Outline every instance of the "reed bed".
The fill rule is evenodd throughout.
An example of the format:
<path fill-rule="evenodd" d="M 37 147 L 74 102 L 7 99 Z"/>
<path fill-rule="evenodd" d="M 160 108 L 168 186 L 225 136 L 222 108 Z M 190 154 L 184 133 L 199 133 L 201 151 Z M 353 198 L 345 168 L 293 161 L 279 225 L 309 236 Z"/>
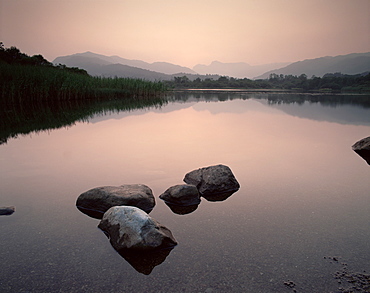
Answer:
<path fill-rule="evenodd" d="M 24 103 L 44 100 L 42 101 L 87 99 L 117 99 L 124 98 L 139 99 L 145 97 L 156 96 L 164 92 L 167 88 L 160 82 L 152 82 L 139 79 L 94 77 L 86 74 L 77 73 L 51 66 L 28 66 L 16 64 L 11 65 L 0 61 L 0 98 L 2 103 Z"/>

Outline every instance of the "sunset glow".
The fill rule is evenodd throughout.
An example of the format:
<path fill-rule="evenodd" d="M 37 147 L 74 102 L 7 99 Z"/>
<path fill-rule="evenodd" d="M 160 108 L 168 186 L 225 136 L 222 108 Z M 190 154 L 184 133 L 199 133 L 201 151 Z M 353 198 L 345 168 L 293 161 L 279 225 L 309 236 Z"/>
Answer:
<path fill-rule="evenodd" d="M 190 0 L 184 1 L 162 0 L 137 0 L 133 1 L 97 0 L 78 0 L 74 1 L 62 0 L 47 1 L 41 0 L 0 0 L 0 39 L 6 47 L 16 46 L 28 55 L 41 54 L 50 61 L 59 56 L 88 51 L 106 55 L 117 55 L 129 59 L 139 59 L 148 62 L 164 61 L 190 67 L 199 64 L 208 64 L 215 60 L 223 62 L 246 62 L 252 65 L 277 62 L 292 62 L 312 58 L 370 51 L 370 0 L 298 0 L 263 0 L 259 1 L 243 0 L 222 1 L 218 0 Z"/>

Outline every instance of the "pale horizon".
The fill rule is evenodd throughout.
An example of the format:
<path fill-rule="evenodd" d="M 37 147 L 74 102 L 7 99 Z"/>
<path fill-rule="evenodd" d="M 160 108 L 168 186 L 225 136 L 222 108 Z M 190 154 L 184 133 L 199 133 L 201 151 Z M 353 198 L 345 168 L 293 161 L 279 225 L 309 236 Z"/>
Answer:
<path fill-rule="evenodd" d="M 370 0 L 364 0 L 298 0 L 263 0 L 259 1 L 237 0 L 224 1 L 216 0 L 191 0 L 178 2 L 167 0 L 141 0 L 133 1 L 97 0 L 55 1 L 33 0 L 0 0 L 0 40 L 6 47 L 15 46 L 28 55 L 40 54 L 52 62 L 56 57 L 86 52 L 87 51 L 108 56 L 116 55 L 128 59 L 142 60 L 149 63 L 158 62 L 167 62 L 191 68 L 198 64 L 207 65 L 214 61 L 229 63 L 243 62 L 253 65 L 298 61 L 323 57 L 370 52 Z"/>

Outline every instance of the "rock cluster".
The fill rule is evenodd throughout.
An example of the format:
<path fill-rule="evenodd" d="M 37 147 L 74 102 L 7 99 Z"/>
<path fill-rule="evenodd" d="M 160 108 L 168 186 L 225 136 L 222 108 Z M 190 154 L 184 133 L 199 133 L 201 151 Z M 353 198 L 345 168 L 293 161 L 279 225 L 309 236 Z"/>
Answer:
<path fill-rule="evenodd" d="M 141 184 L 129 184 L 118 186 L 104 186 L 91 189 L 83 193 L 77 198 L 76 205 L 79 210 L 90 216 L 101 220 L 98 226 L 108 237 L 111 244 L 121 256 L 127 260 L 136 270 L 144 274 L 149 274 L 155 266 L 163 262 L 177 242 L 169 229 L 148 215 L 155 206 L 155 200 L 152 191 L 148 186 Z M 201 196 L 209 200 L 224 200 L 239 189 L 239 184 L 228 166 L 216 165 L 195 170 L 186 174 L 184 180 L 186 184 L 181 184 L 170 187 L 159 196 L 170 207 L 173 212 L 180 214 L 186 214 L 195 210 L 201 202 Z"/>
<path fill-rule="evenodd" d="M 108 237 L 113 248 L 135 268 L 139 272 L 147 275 L 150 274 L 154 267 L 163 262 L 173 248 L 177 243 L 170 230 L 148 215 L 155 205 L 155 200 L 152 191 L 148 186 L 141 184 L 129 184 L 118 186 L 107 186 L 94 188 L 83 193 L 77 198 L 76 205 L 80 211 L 90 216 L 101 220 L 98 226 Z"/>
<path fill-rule="evenodd" d="M 187 214 L 192 212 L 197 208 L 201 201 L 200 197 L 202 197 L 209 201 L 221 201 L 226 199 L 238 190 L 240 186 L 230 168 L 227 166 L 219 164 L 212 166 L 200 168 L 192 171 L 186 174 L 183 180 L 186 184 L 176 185 L 169 188 L 162 194 L 158 197 L 161 199 L 167 204 L 174 213 L 181 214 Z"/>

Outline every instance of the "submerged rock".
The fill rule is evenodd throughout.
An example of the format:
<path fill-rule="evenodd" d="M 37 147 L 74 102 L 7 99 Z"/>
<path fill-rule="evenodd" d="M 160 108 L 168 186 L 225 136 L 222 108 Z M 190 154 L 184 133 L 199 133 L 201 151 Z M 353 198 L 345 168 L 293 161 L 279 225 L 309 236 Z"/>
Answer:
<path fill-rule="evenodd" d="M 9 206 L 11 207 L 0 207 L 0 215 L 10 215 L 14 213 L 15 211 L 15 207 L 13 206 Z"/>
<path fill-rule="evenodd" d="M 83 193 L 79 196 L 76 202 L 77 208 L 84 213 L 96 218 L 101 219 L 106 211 L 113 206 L 134 206 L 148 213 L 155 207 L 155 200 L 152 191 L 148 186 L 141 184 L 126 184 L 128 185 L 114 186 L 107 186 L 94 188 Z"/>
<path fill-rule="evenodd" d="M 356 142 L 352 147 L 353 151 L 354 151 L 360 156 L 370 165 L 370 136 Z"/>
<path fill-rule="evenodd" d="M 116 206 L 109 209 L 104 215 L 98 227 L 106 233 L 110 240 L 111 245 L 122 254 L 126 250 L 134 250 L 147 251 L 165 248 L 169 248 L 178 245 L 170 230 L 159 223 L 139 208 L 128 206 Z"/>
<path fill-rule="evenodd" d="M 236 179 L 231 170 L 228 166 L 223 165 L 219 165 L 211 166 L 198 169 L 190 172 L 185 175 L 184 182 L 194 185 L 197 187 L 201 195 L 206 198 L 210 196 L 215 196 L 222 197 L 226 198 L 238 190 L 240 186 Z"/>
<path fill-rule="evenodd" d="M 169 188 L 163 193 L 159 196 L 159 198 L 172 205 L 188 206 L 193 205 L 197 205 L 201 202 L 200 197 L 200 195 L 196 186 L 188 184 L 179 184 L 181 185 L 176 185 Z"/>

